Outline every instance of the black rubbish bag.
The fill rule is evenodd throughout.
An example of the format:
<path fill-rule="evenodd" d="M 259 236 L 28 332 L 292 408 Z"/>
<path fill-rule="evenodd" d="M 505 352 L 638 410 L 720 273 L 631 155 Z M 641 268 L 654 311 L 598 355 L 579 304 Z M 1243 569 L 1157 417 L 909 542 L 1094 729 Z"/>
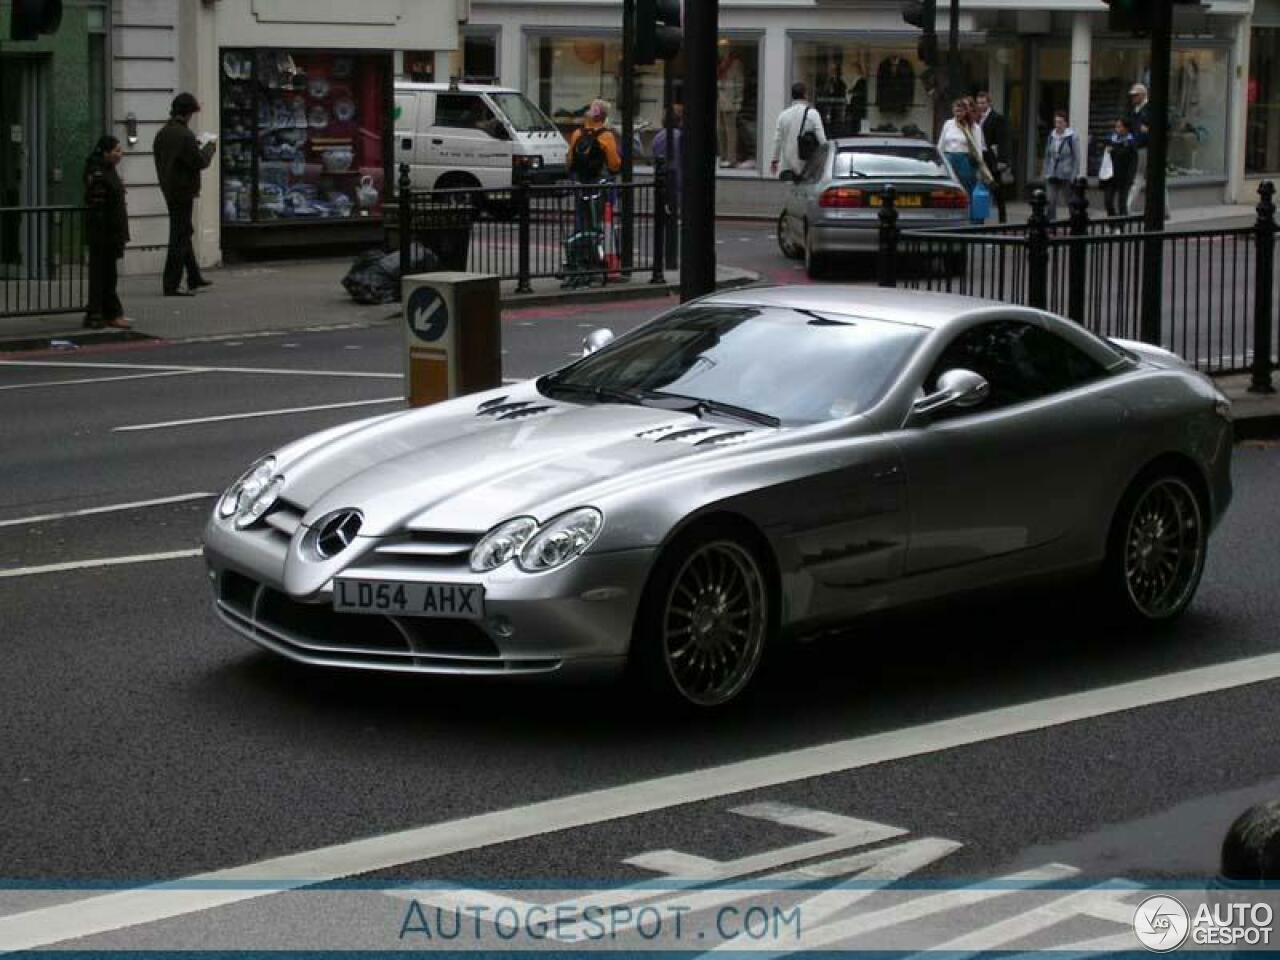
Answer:
<path fill-rule="evenodd" d="M 356 260 L 342 281 L 342 285 L 357 303 L 368 305 L 394 303 L 400 300 L 400 254 L 398 250 L 388 254 L 381 250 L 371 250 L 361 254 Z M 433 253 L 421 244 L 413 244 L 410 249 L 411 273 L 433 272 L 439 269 L 439 261 Z"/>

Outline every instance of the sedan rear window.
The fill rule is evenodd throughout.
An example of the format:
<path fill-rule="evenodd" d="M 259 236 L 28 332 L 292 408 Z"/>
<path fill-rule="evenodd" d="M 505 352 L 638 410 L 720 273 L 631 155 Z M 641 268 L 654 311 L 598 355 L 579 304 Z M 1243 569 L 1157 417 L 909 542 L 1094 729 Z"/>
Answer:
<path fill-rule="evenodd" d="M 949 178 L 950 174 L 941 156 L 934 147 L 927 145 L 881 147 L 861 146 L 850 149 L 842 149 L 837 153 L 834 163 L 833 176 L 837 178 L 882 177 L 897 179 L 928 178 Z"/>

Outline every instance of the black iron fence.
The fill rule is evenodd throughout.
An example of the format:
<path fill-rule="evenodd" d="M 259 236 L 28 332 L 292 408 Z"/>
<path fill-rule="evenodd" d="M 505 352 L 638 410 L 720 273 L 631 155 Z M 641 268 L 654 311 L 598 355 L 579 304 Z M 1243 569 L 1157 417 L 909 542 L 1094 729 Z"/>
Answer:
<path fill-rule="evenodd" d="M 667 200 L 662 177 L 644 182 L 540 185 L 522 184 L 500 189 L 476 188 L 422 191 L 410 189 L 407 166 L 401 166 L 396 222 L 391 225 L 396 232 L 403 273 L 412 273 L 420 255 L 414 245 L 431 250 L 442 268 L 493 274 L 516 283 L 516 292 L 530 292 L 534 278 L 558 278 L 565 287 L 605 284 L 636 273 L 647 274 L 653 283 L 664 282 Z"/>
<path fill-rule="evenodd" d="M 1083 180 L 1076 184 L 1069 220 L 1051 223 L 1045 215 L 1047 204 L 1041 191 L 1033 198 L 1031 219 L 1023 226 L 899 230 L 893 189 L 887 189 L 881 209 L 878 278 L 881 285 L 958 293 L 1044 309 L 1066 315 L 1099 334 L 1158 343 L 1210 374 L 1251 369 L 1254 390 L 1269 391 L 1276 358 L 1273 332 L 1280 298 L 1274 267 L 1276 236 L 1274 189 L 1270 182 L 1262 184 L 1255 224 L 1243 228 L 1146 232 L 1139 217 L 1090 219 Z"/>
<path fill-rule="evenodd" d="M 85 233 L 87 208 L 70 206 L 0 207 L 0 317 L 73 313 L 85 310 L 89 291 L 88 252 Z"/>

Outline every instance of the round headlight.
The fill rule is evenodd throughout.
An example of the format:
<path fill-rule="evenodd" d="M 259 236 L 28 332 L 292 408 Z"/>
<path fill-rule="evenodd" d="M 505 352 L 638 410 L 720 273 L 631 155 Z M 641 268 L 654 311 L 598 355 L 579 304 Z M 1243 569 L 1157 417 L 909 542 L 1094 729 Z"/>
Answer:
<path fill-rule="evenodd" d="M 489 532 L 477 543 L 470 556 L 470 565 L 473 572 L 482 573 L 495 569 L 517 556 L 522 548 L 537 530 L 537 522 L 531 517 L 520 517 L 505 522 Z"/>
<path fill-rule="evenodd" d="M 283 483 L 283 478 L 275 476 L 276 458 L 269 456 L 257 462 L 229 488 L 218 503 L 217 514 L 224 520 L 234 517 L 237 526 L 242 528 L 258 519 L 274 501 Z M 256 509 L 255 513 L 249 515 L 250 509 Z"/>
<path fill-rule="evenodd" d="M 566 564 L 582 554 L 595 540 L 603 526 L 603 515 L 596 508 L 584 507 L 566 513 L 547 523 L 521 550 L 518 561 L 520 568 L 528 572 L 543 572 Z"/>

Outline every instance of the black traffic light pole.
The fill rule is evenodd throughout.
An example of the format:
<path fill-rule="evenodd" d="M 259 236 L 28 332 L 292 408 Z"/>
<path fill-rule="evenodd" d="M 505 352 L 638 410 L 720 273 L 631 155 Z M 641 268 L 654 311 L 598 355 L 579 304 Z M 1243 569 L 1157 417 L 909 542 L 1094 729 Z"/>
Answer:
<path fill-rule="evenodd" d="M 716 124 L 718 12 L 718 0 L 700 0 L 686 4 L 685 34 L 686 66 L 682 204 L 684 213 L 682 234 L 681 301 L 685 302 L 713 292 L 715 286 L 716 264 L 714 236 L 716 153 Z"/>
<path fill-rule="evenodd" d="M 621 176 L 623 183 L 630 184 L 633 178 L 634 160 L 633 154 L 635 97 L 635 72 L 636 0 L 624 0 L 623 9 L 622 52 L 622 78 L 621 107 L 622 115 Z M 624 271 L 632 267 L 634 252 L 634 195 L 632 189 L 623 189 L 621 196 L 621 208 L 622 230 L 621 259 Z"/>
<path fill-rule="evenodd" d="M 1165 214 L 1166 165 L 1168 149 L 1168 112 L 1171 62 L 1172 0 L 1156 0 L 1151 11 L 1151 86 L 1148 105 L 1149 127 L 1144 207 L 1144 232 L 1157 234 L 1163 231 Z M 1163 237 L 1155 236 L 1144 241 L 1143 256 L 1142 306 L 1140 324 L 1140 339 L 1148 343 L 1159 344 L 1161 337 L 1163 298 Z"/>
<path fill-rule="evenodd" d="M 948 83 L 948 99 L 953 100 L 962 96 L 959 51 L 959 0 L 950 0 L 949 21 Z"/>

